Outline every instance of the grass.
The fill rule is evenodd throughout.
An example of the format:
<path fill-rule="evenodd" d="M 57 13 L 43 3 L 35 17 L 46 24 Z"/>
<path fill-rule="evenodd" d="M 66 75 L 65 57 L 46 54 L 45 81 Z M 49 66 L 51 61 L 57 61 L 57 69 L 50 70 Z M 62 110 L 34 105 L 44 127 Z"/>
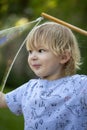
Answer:
<path fill-rule="evenodd" d="M 9 109 L 7 109 L 3 108 L 5 109 L 0 109 L 0 130 L 24 130 L 24 123 L 23 116 L 17 116 L 12 113 L 12 111 L 11 113 Z M 9 91 L 11 90 L 5 89 L 6 92 Z"/>
<path fill-rule="evenodd" d="M 0 109 L 0 130 L 20 130 L 18 129 L 23 130 L 24 128 L 24 124 L 23 117 L 21 116 L 17 116 L 12 113 L 7 109 Z"/>

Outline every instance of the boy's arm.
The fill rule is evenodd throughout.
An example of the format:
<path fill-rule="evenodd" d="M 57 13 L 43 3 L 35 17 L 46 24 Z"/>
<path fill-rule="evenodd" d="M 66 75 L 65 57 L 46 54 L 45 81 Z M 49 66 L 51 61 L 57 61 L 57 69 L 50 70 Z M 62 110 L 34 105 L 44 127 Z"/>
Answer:
<path fill-rule="evenodd" d="M 5 99 L 5 94 L 1 92 L 0 93 L 0 108 L 7 108 L 7 105 Z"/>

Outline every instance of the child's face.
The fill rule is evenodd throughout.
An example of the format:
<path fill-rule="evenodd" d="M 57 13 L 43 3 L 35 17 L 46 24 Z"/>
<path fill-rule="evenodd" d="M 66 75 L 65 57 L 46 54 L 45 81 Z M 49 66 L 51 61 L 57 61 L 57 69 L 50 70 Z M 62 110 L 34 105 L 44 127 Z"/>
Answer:
<path fill-rule="evenodd" d="M 29 52 L 28 62 L 30 67 L 35 74 L 39 77 L 44 79 L 53 80 L 54 80 L 60 77 L 60 73 L 62 68 L 62 65 L 60 63 L 59 57 L 55 55 L 47 48 L 43 46 L 38 46 L 34 49 L 30 49 Z"/>

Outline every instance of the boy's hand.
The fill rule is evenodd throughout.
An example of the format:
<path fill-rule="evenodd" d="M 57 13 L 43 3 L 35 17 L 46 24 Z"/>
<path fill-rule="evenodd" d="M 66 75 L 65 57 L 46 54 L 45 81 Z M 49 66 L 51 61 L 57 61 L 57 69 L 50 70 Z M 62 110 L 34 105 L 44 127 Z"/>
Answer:
<path fill-rule="evenodd" d="M 5 99 L 5 94 L 1 92 L 0 93 L 0 108 L 6 108 L 7 106 Z"/>

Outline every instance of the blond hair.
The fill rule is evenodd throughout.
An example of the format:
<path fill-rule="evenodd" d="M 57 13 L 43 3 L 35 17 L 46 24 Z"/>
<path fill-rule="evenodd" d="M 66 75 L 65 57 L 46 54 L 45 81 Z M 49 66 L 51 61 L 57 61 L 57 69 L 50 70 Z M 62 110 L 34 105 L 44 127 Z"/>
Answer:
<path fill-rule="evenodd" d="M 80 51 L 78 45 L 77 39 L 76 38 L 70 29 L 62 25 L 52 22 L 47 22 L 45 23 L 40 25 L 36 27 L 30 32 L 27 40 L 27 45 L 26 43 L 27 50 L 34 48 L 38 45 L 37 44 L 45 45 L 45 46 L 49 47 L 50 50 L 56 55 L 60 55 L 65 54 L 63 53 L 67 50 L 71 54 L 71 58 L 70 59 L 65 65 L 64 69 L 65 75 L 72 75 L 76 73 L 76 70 L 80 68 L 80 63 L 81 65 L 80 58 L 81 60 Z"/>

